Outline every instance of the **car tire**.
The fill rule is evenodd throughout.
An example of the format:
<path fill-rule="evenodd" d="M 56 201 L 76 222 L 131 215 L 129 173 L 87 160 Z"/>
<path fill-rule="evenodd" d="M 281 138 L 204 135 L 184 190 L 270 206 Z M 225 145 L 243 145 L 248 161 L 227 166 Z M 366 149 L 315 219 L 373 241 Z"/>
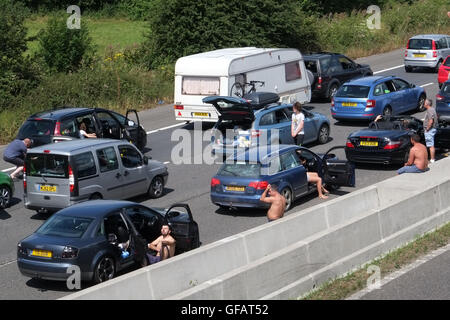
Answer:
<path fill-rule="evenodd" d="M 389 106 L 388 106 L 384 108 L 382 115 L 385 116 L 391 116 L 392 114 L 392 108 Z"/>
<path fill-rule="evenodd" d="M 333 98 L 337 91 L 339 87 L 339 85 L 335 82 L 336 83 L 332 83 L 329 88 L 328 91 L 327 96 L 328 94 L 327 98 L 331 101 L 332 97 Z"/>
<path fill-rule="evenodd" d="M 318 141 L 320 144 L 324 144 L 328 142 L 329 138 L 330 130 L 329 126 L 324 124 L 324 125 L 321 126 L 318 135 Z"/>
<path fill-rule="evenodd" d="M 96 284 L 102 283 L 106 281 L 114 278 L 115 274 L 115 263 L 114 259 L 109 256 L 102 256 L 104 257 L 100 258 L 95 267 L 94 271 L 94 275 L 93 282 Z"/>
<path fill-rule="evenodd" d="M 412 72 L 413 68 L 410 66 L 405 66 L 405 72 L 409 73 Z"/>
<path fill-rule="evenodd" d="M 421 94 L 418 101 L 417 108 L 418 111 L 421 112 L 425 111 L 424 103 L 425 103 L 426 96 L 423 94 Z"/>
<path fill-rule="evenodd" d="M 286 187 L 279 193 L 284 196 L 286 200 L 286 206 L 285 211 L 288 211 L 292 206 L 293 201 L 293 197 L 292 192 L 290 188 Z"/>
<path fill-rule="evenodd" d="M 160 197 L 163 195 L 164 185 L 163 177 L 157 176 L 155 177 L 154 177 L 149 187 L 148 192 L 148 196 L 151 198 L 155 199 Z"/>
<path fill-rule="evenodd" d="M 96 193 L 92 195 L 91 196 L 89 199 L 90 200 L 100 200 L 104 198 L 100 195 L 102 194 Z"/>
<path fill-rule="evenodd" d="M 9 207 L 11 200 L 12 195 L 11 194 L 11 189 L 7 186 L 0 186 L 0 209 L 4 209 L 8 207 Z"/>

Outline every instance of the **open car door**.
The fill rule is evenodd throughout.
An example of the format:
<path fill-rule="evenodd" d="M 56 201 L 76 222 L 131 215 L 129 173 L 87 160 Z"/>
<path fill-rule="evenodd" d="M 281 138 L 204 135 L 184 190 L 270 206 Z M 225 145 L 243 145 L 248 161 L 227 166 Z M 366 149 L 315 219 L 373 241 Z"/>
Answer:
<path fill-rule="evenodd" d="M 138 147 L 138 149 L 142 150 L 145 145 L 143 145 L 144 143 L 144 136 L 142 136 L 142 133 L 140 129 L 140 120 L 137 111 L 134 109 L 128 109 L 126 113 L 126 118 L 124 126 L 125 132 L 125 137 Z"/>
<path fill-rule="evenodd" d="M 243 120 L 252 122 L 254 119 L 253 106 L 246 100 L 241 98 L 220 96 L 211 96 L 202 99 L 203 103 L 208 104 L 212 104 L 216 109 L 220 116 L 218 117 L 222 120 L 243 121 Z"/>
<path fill-rule="evenodd" d="M 177 203 L 168 208 L 164 216 L 167 223 L 171 226 L 174 238 L 176 239 L 176 252 L 182 251 L 181 252 L 190 250 L 196 248 L 200 246 L 198 225 L 194 220 L 191 210 L 188 204 Z"/>
<path fill-rule="evenodd" d="M 345 160 L 341 160 L 337 158 L 335 154 L 331 153 L 333 151 L 338 149 L 342 149 L 346 150 L 344 146 L 338 146 L 332 148 L 326 152 L 322 159 L 323 175 L 324 182 L 328 185 L 355 187 L 355 167 L 353 163 L 349 161 Z"/>

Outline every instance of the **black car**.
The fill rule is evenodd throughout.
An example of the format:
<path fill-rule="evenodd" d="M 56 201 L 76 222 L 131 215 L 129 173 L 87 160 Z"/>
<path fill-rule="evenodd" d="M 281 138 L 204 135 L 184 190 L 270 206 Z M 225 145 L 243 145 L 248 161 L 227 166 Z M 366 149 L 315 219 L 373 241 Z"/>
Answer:
<path fill-rule="evenodd" d="M 196 248 L 200 246 L 198 225 L 194 220 L 188 204 L 176 204 L 167 209 L 149 208 L 135 202 L 106 200 L 95 200 L 74 205 L 58 212 L 50 218 L 34 233 L 18 243 L 17 261 L 20 272 L 25 276 L 42 279 L 64 281 L 69 277 L 68 268 L 79 266 L 81 273 L 81 280 L 99 283 L 113 278 L 116 273 L 136 263 L 144 267 L 148 264 L 147 253 L 147 244 L 158 238 L 161 233 L 162 224 L 168 223 L 172 230 L 171 235 L 176 239 L 176 254 Z M 118 244 L 129 243 L 127 250 L 123 250 Z"/>
<path fill-rule="evenodd" d="M 450 123 L 450 80 L 449 80 L 445 82 L 444 82 L 440 90 L 436 96 L 436 111 L 441 122 L 445 122 Z"/>
<path fill-rule="evenodd" d="M 113 111 L 100 108 L 78 108 L 66 107 L 37 113 L 29 117 L 19 130 L 17 139 L 31 138 L 33 147 L 51 143 L 80 138 L 80 134 L 79 130 L 81 123 L 85 124 L 87 129 L 87 133 L 95 133 L 98 138 L 126 139 L 134 144 L 142 151 L 147 144 L 147 135 L 145 130 L 140 124 L 138 115 L 135 110 L 128 110 L 125 116 Z M 136 122 L 129 119 L 130 113 L 134 113 Z"/>
<path fill-rule="evenodd" d="M 371 122 L 368 128 L 357 131 L 350 134 L 347 140 L 345 151 L 348 160 L 353 162 L 366 163 L 381 163 L 385 164 L 398 163 L 402 164 L 408 161 L 409 151 L 412 146 L 410 139 L 410 133 L 417 133 L 424 141 L 423 130 L 423 124 L 421 120 L 411 116 L 392 116 L 384 117 L 378 121 Z"/>
<path fill-rule="evenodd" d="M 449 121 L 441 120 L 437 129 L 436 134 L 434 138 L 434 144 L 436 148 L 446 149 L 450 149 L 450 123 Z"/>
<path fill-rule="evenodd" d="M 328 99 L 332 98 L 342 84 L 349 80 L 359 77 L 371 76 L 373 73 L 369 65 L 362 65 L 355 62 L 342 54 L 325 52 L 321 52 L 308 55 L 304 55 L 305 66 L 314 76 L 314 80 L 311 84 L 312 92 L 313 97 L 319 97 Z"/>

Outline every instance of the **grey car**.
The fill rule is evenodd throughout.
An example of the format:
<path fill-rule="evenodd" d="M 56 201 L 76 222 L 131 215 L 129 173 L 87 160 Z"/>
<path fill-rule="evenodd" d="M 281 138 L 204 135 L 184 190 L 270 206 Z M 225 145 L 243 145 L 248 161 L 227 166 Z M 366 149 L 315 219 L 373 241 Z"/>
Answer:
<path fill-rule="evenodd" d="M 166 166 L 160 162 L 148 159 L 132 144 L 128 142 L 109 139 L 85 139 L 62 142 L 42 146 L 28 150 L 25 162 L 24 179 L 24 203 L 26 208 L 40 212 L 54 212 L 82 201 L 97 199 L 125 199 L 135 196 L 145 194 L 152 198 L 161 197 L 168 178 L 168 171 Z"/>
<path fill-rule="evenodd" d="M 450 53 L 450 35 L 434 34 L 426 34 L 424 35 L 417 35 L 409 39 L 405 52 L 404 63 L 406 72 L 412 72 L 414 67 L 423 67 L 432 68 L 437 73 L 442 63 Z"/>

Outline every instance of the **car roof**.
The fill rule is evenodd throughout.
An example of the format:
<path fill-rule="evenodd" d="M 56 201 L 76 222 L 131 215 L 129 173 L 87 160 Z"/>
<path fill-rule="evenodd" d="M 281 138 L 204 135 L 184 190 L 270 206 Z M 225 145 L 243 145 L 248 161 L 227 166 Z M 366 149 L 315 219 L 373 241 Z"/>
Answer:
<path fill-rule="evenodd" d="M 441 34 L 419 34 L 421 35 L 416 35 L 410 38 L 411 39 L 438 39 L 444 37 L 449 37 L 449 35 Z"/>
<path fill-rule="evenodd" d="M 326 56 L 339 55 L 343 55 L 339 53 L 327 52 L 316 52 L 314 53 L 308 54 L 303 56 L 305 60 L 306 59 L 315 59 L 320 58 Z"/>
<path fill-rule="evenodd" d="M 267 146 L 267 148 L 262 148 L 261 146 L 257 147 L 253 147 L 248 149 L 244 151 L 239 152 L 233 156 L 232 155 L 234 161 L 246 161 L 255 160 L 260 163 L 264 164 L 268 163 L 271 158 L 275 155 L 282 154 L 287 152 L 291 150 L 295 150 L 299 147 L 295 145 L 277 145 L 275 146 Z"/>
<path fill-rule="evenodd" d="M 120 208 L 132 206 L 141 204 L 128 201 L 114 200 L 93 200 L 79 203 L 58 211 L 58 215 L 68 216 L 85 217 L 96 218 L 100 218 L 109 213 Z"/>
<path fill-rule="evenodd" d="M 57 120 L 72 114 L 75 114 L 91 110 L 93 110 L 92 108 L 74 107 L 66 107 L 62 108 L 58 108 L 58 109 L 42 111 L 32 115 L 27 119 L 30 120 L 37 118 L 49 120 Z"/>
<path fill-rule="evenodd" d="M 29 153 L 44 153 L 44 151 L 48 150 L 52 153 L 59 154 L 68 153 L 89 147 L 95 147 L 105 145 L 109 145 L 113 143 L 115 144 L 119 143 L 129 145 L 130 143 L 124 140 L 102 139 L 87 138 L 85 139 L 78 139 L 49 144 L 36 147 L 29 150 Z"/>
<path fill-rule="evenodd" d="M 398 78 L 395 76 L 367 76 L 369 77 L 356 78 L 358 79 L 351 80 L 345 83 L 347 85 L 355 85 L 370 86 L 382 80 L 384 81 L 386 80 Z"/>

